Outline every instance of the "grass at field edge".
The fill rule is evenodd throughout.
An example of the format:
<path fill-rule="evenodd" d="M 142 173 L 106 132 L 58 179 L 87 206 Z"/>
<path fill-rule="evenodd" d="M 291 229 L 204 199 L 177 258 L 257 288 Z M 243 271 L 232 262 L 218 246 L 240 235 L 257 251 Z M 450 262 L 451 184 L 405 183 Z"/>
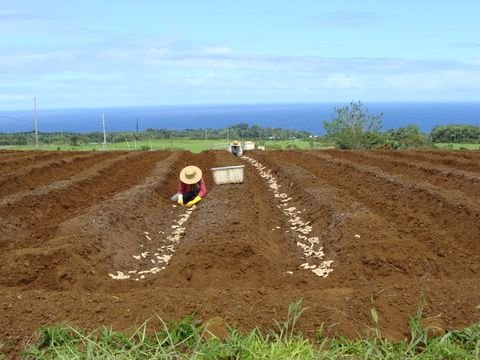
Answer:
<path fill-rule="evenodd" d="M 234 329 L 229 329 L 229 335 L 223 340 L 209 333 L 208 328 L 198 324 L 193 315 L 167 325 L 158 319 L 163 325 L 163 330 L 148 335 L 146 322 L 130 335 L 105 327 L 89 332 L 76 329 L 67 325 L 39 329 L 35 337 L 37 340 L 23 351 L 22 356 L 27 359 L 80 358 L 113 359 L 251 359 L 320 359 L 359 358 L 392 359 L 480 359 L 480 323 L 459 331 L 454 330 L 435 336 L 431 329 L 421 327 L 422 313 L 421 308 L 410 319 L 410 337 L 399 342 L 393 342 L 383 338 L 378 325 L 378 314 L 374 308 L 371 309 L 370 337 L 351 340 L 342 337 L 334 338 L 325 337 L 321 327 L 317 332 L 315 340 L 309 340 L 296 330 L 296 325 L 306 308 L 302 308 L 300 300 L 289 307 L 287 318 L 284 322 L 276 322 L 273 330 L 265 332 L 256 329 L 247 334 L 242 334 Z"/>

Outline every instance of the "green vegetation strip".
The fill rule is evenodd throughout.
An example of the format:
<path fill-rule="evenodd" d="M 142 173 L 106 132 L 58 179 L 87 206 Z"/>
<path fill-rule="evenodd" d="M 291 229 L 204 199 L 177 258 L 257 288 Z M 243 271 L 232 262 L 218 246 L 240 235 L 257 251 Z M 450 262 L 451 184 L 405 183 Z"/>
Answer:
<path fill-rule="evenodd" d="M 151 334 L 147 334 L 147 322 L 129 336 L 106 327 L 92 332 L 85 332 L 66 326 L 39 329 L 39 341 L 25 350 L 22 355 L 27 359 L 75 359 L 79 358 L 98 359 L 288 359 L 470 359 L 478 359 L 480 355 L 480 324 L 474 325 L 461 331 L 450 331 L 438 337 L 420 326 L 421 310 L 410 320 L 410 338 L 399 342 L 393 342 L 383 338 L 378 327 L 378 314 L 372 307 L 372 318 L 371 337 L 364 339 L 328 338 L 323 335 L 322 328 L 317 331 L 316 340 L 308 340 L 296 331 L 296 325 L 305 309 L 300 307 L 299 301 L 289 307 L 286 321 L 282 323 L 276 322 L 276 330 L 264 333 L 257 329 L 245 335 L 231 328 L 228 337 L 222 340 L 209 333 L 208 328 L 199 326 L 194 317 L 190 316 L 181 321 L 164 326 L 164 330 Z"/>
<path fill-rule="evenodd" d="M 116 151 L 120 150 L 125 151 L 184 150 L 194 153 L 198 153 L 208 150 L 228 150 L 228 144 L 225 140 L 221 141 L 215 140 L 177 139 L 168 140 L 156 139 L 157 140 L 131 142 L 107 143 L 106 151 Z M 265 150 L 301 149 L 300 150 L 328 148 L 334 147 L 331 143 L 302 140 L 271 140 L 254 143 L 265 146 Z M 74 146 L 65 144 L 58 145 L 56 144 L 40 144 L 39 149 L 45 151 L 103 151 L 103 144 L 87 144 Z M 35 150 L 35 145 L 14 145 L 10 146 L 0 146 L 0 149 L 17 150 Z"/>
<path fill-rule="evenodd" d="M 455 143 L 438 143 L 434 145 L 436 146 L 435 147 L 440 149 L 447 150 L 451 149 L 454 150 L 480 150 L 480 144 L 475 144 Z"/>

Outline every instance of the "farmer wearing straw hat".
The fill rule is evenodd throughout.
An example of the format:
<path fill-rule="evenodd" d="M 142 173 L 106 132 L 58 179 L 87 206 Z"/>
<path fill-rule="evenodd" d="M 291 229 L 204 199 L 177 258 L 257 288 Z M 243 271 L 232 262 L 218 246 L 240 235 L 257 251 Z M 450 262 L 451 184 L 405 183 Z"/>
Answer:
<path fill-rule="evenodd" d="M 181 170 L 179 178 L 181 179 L 178 186 L 178 193 L 172 196 L 171 200 L 176 202 L 181 205 L 185 205 L 186 207 L 190 207 L 198 203 L 207 193 L 205 183 L 202 177 L 202 173 L 201 169 L 195 166 L 187 166 Z"/>
<path fill-rule="evenodd" d="M 229 147 L 229 152 L 236 156 L 242 156 L 243 152 L 241 145 L 241 143 L 237 140 L 236 140 L 232 142 Z"/>

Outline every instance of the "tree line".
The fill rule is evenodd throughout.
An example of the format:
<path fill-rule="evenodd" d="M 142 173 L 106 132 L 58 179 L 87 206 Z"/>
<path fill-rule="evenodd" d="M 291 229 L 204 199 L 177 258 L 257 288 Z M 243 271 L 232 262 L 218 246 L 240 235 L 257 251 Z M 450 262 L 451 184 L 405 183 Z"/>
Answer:
<path fill-rule="evenodd" d="M 246 122 L 222 129 L 209 129 L 211 128 L 175 130 L 149 128 L 144 131 L 134 132 L 110 132 L 106 134 L 106 143 L 117 143 L 129 140 L 187 139 L 234 140 L 254 140 L 258 141 L 303 139 L 311 142 L 320 141 L 333 143 L 337 148 L 350 149 L 369 149 L 382 147 L 399 148 L 410 148 L 429 147 L 436 143 L 480 143 L 480 127 L 472 125 L 457 125 L 435 126 L 430 133 L 422 133 L 417 125 L 412 124 L 404 127 L 382 131 L 382 114 L 369 114 L 367 108 L 359 101 L 352 101 L 349 105 L 335 109 L 335 114 L 331 120 L 324 121 L 325 135 L 318 137 L 307 131 L 300 131 L 278 128 L 265 128 L 258 125 L 249 126 Z M 68 145 L 72 146 L 104 143 L 103 133 L 98 131 L 86 133 L 66 132 L 39 132 L 39 142 L 43 144 Z M 26 145 L 33 144 L 34 138 L 33 132 L 20 132 L 16 133 L 0 133 L 0 146 L 11 145 Z"/>
<path fill-rule="evenodd" d="M 106 139 L 107 143 L 116 143 L 125 142 L 126 139 L 130 141 L 134 139 L 138 141 L 147 140 L 178 139 L 195 139 L 224 140 L 289 140 L 309 138 L 313 136 L 310 132 L 278 128 L 263 127 L 256 125 L 250 126 L 244 122 L 225 129 L 213 129 L 209 128 L 176 130 L 160 129 L 149 128 L 143 131 L 115 132 L 110 132 L 106 133 Z M 39 132 L 39 142 L 43 144 L 68 145 L 74 146 L 90 144 L 96 144 L 103 143 L 104 139 L 102 132 L 90 132 L 86 133 L 68 132 Z M 34 139 L 34 132 L 19 132 L 17 133 L 0 133 L 0 146 L 11 145 L 28 145 L 33 143 Z"/>
<path fill-rule="evenodd" d="M 480 143 L 480 126 L 466 125 L 448 125 L 446 126 L 436 126 L 432 129 L 431 134 L 432 141 L 438 143 Z"/>
<path fill-rule="evenodd" d="M 382 132 L 382 114 L 370 115 L 367 108 L 359 101 L 351 103 L 345 107 L 335 108 L 335 116 L 330 120 L 323 123 L 326 133 L 325 137 L 335 143 L 336 147 L 346 149 L 369 149 L 383 147 L 396 148 L 412 148 L 429 147 L 436 143 L 480 143 L 480 127 L 471 125 L 457 125 L 435 126 L 430 133 L 422 133 L 417 125 L 412 124 L 407 126 Z"/>

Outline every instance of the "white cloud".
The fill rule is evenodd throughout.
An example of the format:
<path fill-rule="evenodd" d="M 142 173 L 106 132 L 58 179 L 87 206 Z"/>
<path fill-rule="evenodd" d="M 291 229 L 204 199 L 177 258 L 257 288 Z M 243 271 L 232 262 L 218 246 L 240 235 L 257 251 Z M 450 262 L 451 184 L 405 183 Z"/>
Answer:
<path fill-rule="evenodd" d="M 408 91 L 417 93 L 421 92 L 438 93 L 438 94 L 447 93 L 452 94 L 456 91 L 469 91 L 474 92 L 480 90 L 479 86 L 480 82 L 480 70 L 473 71 L 469 71 L 454 69 L 445 69 L 441 71 L 421 72 L 389 75 L 385 77 L 386 81 L 386 85 L 394 90 L 398 90 L 408 92 Z"/>
<path fill-rule="evenodd" d="M 18 107 L 34 94 L 51 99 L 51 108 L 61 105 L 68 107 L 67 101 L 75 101 L 74 106 L 86 106 L 93 101 L 111 104 L 123 97 L 135 104 L 155 104 L 173 101 L 187 103 L 232 101 L 240 98 L 243 102 L 264 100 L 271 101 L 333 101 L 346 99 L 379 100 L 480 100 L 480 62 L 463 63 L 443 60 L 419 61 L 408 59 L 368 58 L 334 58 L 315 56 L 270 55 L 242 53 L 227 46 L 180 46 L 161 43 L 123 47 L 91 47 L 74 50 L 66 48 L 53 51 L 12 52 L 7 56 L 0 56 L 0 92 L 4 95 L 0 100 L 0 109 L 8 104 L 18 102 Z"/>
<path fill-rule="evenodd" d="M 365 87 L 364 82 L 361 78 L 357 76 L 353 76 L 345 73 L 334 73 L 327 76 L 325 80 L 325 84 L 327 87 L 331 87 L 345 89 L 360 89 Z"/>
<path fill-rule="evenodd" d="M 212 55 L 222 55 L 229 54 L 233 53 L 233 49 L 230 48 L 225 46 L 217 46 L 215 47 L 208 47 L 204 49 L 205 54 Z"/>

